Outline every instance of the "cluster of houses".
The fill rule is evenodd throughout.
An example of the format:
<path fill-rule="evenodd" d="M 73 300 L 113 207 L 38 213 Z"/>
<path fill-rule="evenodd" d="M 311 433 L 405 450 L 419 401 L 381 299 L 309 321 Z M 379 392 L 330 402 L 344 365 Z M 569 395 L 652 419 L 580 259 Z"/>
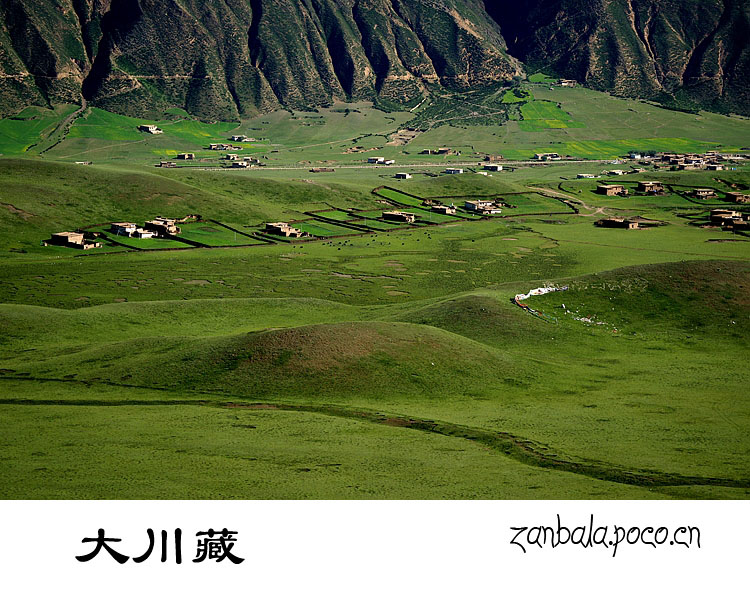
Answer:
<path fill-rule="evenodd" d="M 710 211 L 710 221 L 712 225 L 719 226 L 736 231 L 746 231 L 750 230 L 750 215 L 740 213 L 742 212 L 726 209 L 715 209 Z"/>
<path fill-rule="evenodd" d="M 199 219 L 198 215 L 190 215 L 182 219 L 175 219 L 160 217 L 145 222 L 144 227 L 138 227 L 135 223 L 127 222 L 110 223 L 109 232 L 115 235 L 136 238 L 146 239 L 160 237 L 167 237 L 179 234 L 182 230 L 177 226 L 177 222 L 184 222 L 189 219 Z M 60 232 L 52 234 L 50 239 L 44 242 L 45 246 L 49 245 L 62 246 L 85 250 L 102 247 L 101 243 L 95 240 L 100 234 L 96 232 Z"/>
<path fill-rule="evenodd" d="M 254 166 L 258 166 L 262 163 L 255 157 L 250 156 L 246 156 L 241 158 L 236 154 L 226 154 L 225 159 L 231 162 L 230 168 L 249 168 Z"/>
<path fill-rule="evenodd" d="M 637 182 L 636 192 L 640 194 L 651 195 L 661 195 L 666 192 L 662 183 L 657 181 L 644 181 L 642 182 Z M 620 184 L 599 184 L 596 189 L 596 193 L 608 196 L 625 196 L 629 193 L 626 187 Z"/>
<path fill-rule="evenodd" d="M 148 133 L 154 135 L 163 134 L 163 130 L 158 127 L 158 126 L 150 124 L 142 124 L 138 126 L 138 131 L 145 133 Z"/>
<path fill-rule="evenodd" d="M 167 237 L 180 234 L 181 230 L 177 224 L 178 220 L 170 218 L 158 217 L 146 222 L 142 228 L 138 227 L 135 223 L 127 222 L 112 223 L 110 226 L 110 232 L 116 235 L 121 236 L 139 238 L 145 239 L 157 237 Z"/>
<path fill-rule="evenodd" d="M 720 153 L 716 151 L 709 151 L 701 154 L 693 153 L 680 154 L 667 152 L 651 155 L 644 155 L 638 152 L 633 152 L 629 153 L 628 157 L 633 160 L 639 160 L 641 164 L 648 165 L 652 165 L 656 168 L 669 168 L 672 170 L 701 170 L 720 171 L 726 169 L 724 162 L 746 160 L 746 156 L 732 154 Z"/>
<path fill-rule="evenodd" d="M 624 184 L 612 184 L 602 183 L 597 185 L 596 193 L 608 196 L 626 196 L 630 193 Z M 636 190 L 637 193 L 649 195 L 660 195 L 665 193 L 664 185 L 660 182 L 656 181 L 644 181 L 637 183 Z M 695 188 L 689 194 L 698 199 L 704 199 L 715 198 L 719 195 L 716 190 L 711 188 Z M 725 199 L 727 202 L 742 203 L 750 203 L 750 194 L 739 192 L 728 192 Z"/>

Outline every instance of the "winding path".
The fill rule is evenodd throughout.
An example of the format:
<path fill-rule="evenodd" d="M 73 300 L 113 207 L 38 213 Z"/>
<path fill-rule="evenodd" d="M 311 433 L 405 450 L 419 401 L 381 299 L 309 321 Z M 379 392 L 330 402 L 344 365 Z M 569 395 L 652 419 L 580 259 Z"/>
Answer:
<path fill-rule="evenodd" d="M 645 469 L 629 468 L 609 463 L 565 455 L 545 445 L 508 432 L 494 431 L 470 426 L 336 405 L 305 405 L 270 402 L 266 403 L 254 402 L 220 401 L 216 395 L 211 395 L 207 401 L 196 400 L 184 401 L 108 401 L 104 400 L 72 401 L 0 399 L 2 405 L 118 406 L 181 406 L 192 405 L 231 410 L 271 410 L 309 413 L 354 420 L 378 425 L 411 429 L 426 433 L 467 440 L 480 444 L 509 458 L 530 466 L 572 473 L 610 482 L 649 488 L 675 486 L 715 486 L 746 489 L 750 488 L 750 479 L 691 476 Z M 89 382 L 73 380 L 2 375 L 0 379 L 55 382 L 91 386 Z M 140 387 L 107 382 L 94 382 L 101 385 L 134 389 Z M 166 389 L 148 387 L 143 390 Z"/>

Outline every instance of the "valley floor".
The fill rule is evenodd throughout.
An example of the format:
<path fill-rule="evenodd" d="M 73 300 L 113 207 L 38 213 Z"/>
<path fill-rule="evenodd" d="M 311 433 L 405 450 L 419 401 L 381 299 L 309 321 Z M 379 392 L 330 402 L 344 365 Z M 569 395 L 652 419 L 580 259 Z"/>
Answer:
<path fill-rule="evenodd" d="M 400 168 L 363 168 L 360 161 L 324 174 L 299 171 L 336 160 L 355 133 L 370 132 L 383 154 L 412 165 L 414 146 L 383 146 L 376 137 L 411 118 L 358 107 L 350 127 L 342 112 L 330 112 L 314 135 L 283 115 L 263 116 L 249 124 L 276 140 L 255 149 L 279 162 L 257 170 L 154 169 L 153 161 L 169 157 L 164 141 L 187 151 L 228 136 L 224 124 L 175 123 L 162 139 L 142 141 L 127 118 L 91 112 L 76 120 L 67 137 L 36 159 L 7 142 L 0 173 L 0 498 L 750 498 L 750 409 L 746 363 L 750 322 L 750 236 L 710 223 L 711 209 L 739 209 L 727 194 L 750 189 L 750 172 L 742 162 L 725 171 L 666 171 L 607 176 L 611 161 L 532 166 L 519 162 L 500 173 L 445 175 L 443 166 L 465 160 L 420 158 L 407 181 L 392 177 Z M 536 85 L 537 98 L 560 93 L 570 133 L 525 131 L 516 145 L 506 135 L 519 123 L 462 129 L 444 125 L 421 133 L 412 144 L 447 145 L 478 131 L 475 152 L 525 156 L 533 149 L 579 144 L 582 152 L 620 151 L 635 139 L 651 139 L 635 121 L 622 124 L 585 118 L 595 99 L 588 90 L 548 92 Z M 701 147 L 736 145 L 738 134 L 713 115 L 669 115 L 660 144 L 676 143 L 680 126 Z M 139 240 L 106 234 L 110 221 L 143 222 L 156 216 L 201 215 L 172 240 Z M 53 231 L 99 232 L 102 248 L 87 250 L 40 245 Z M 265 222 L 290 222 L 313 237 L 285 240 L 264 234 Z M 660 226 L 631 230 L 596 227 L 593 222 L 606 217 L 641 219 Z M 496 200 L 503 212 L 482 218 L 463 209 L 466 200 Z M 656 178 L 667 186 L 663 196 L 636 194 L 636 182 Z M 597 183 L 612 180 L 629 189 L 627 198 L 596 194 Z M 609 98 L 613 111 L 647 113 L 656 107 Z M 381 213 L 395 209 L 415 214 L 414 224 L 394 226 Z M 513 297 L 544 286 L 561 290 L 527 299 L 528 311 L 514 304 Z M 456 215 L 436 215 L 423 200 L 458 207 Z M 691 191 L 711 187 L 716 196 L 698 201 Z M 583 169 L 599 176 L 598 180 L 576 178 Z M 93 165 L 71 164 L 93 156 Z"/>

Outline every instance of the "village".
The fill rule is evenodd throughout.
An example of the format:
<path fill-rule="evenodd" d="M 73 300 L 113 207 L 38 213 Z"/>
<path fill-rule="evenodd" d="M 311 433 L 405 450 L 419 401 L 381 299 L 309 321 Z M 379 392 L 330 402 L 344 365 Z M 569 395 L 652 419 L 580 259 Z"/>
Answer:
<path fill-rule="evenodd" d="M 638 162 L 640 166 L 630 169 L 608 169 L 597 175 L 589 173 L 579 173 L 576 179 L 595 179 L 642 173 L 647 166 L 655 169 L 720 171 L 746 160 L 748 156 L 710 151 L 701 154 L 657 153 L 643 153 L 632 151 L 625 158 Z M 176 238 L 181 232 L 179 225 L 194 216 L 183 219 L 157 217 L 147 221 L 141 227 L 132 222 L 116 222 L 111 224 L 107 233 L 117 236 L 143 240 Z M 432 200 L 424 200 L 421 206 L 430 213 L 459 219 L 462 214 L 486 218 L 503 215 L 503 208 L 516 208 L 499 198 L 491 199 L 463 199 L 460 210 L 454 205 Z M 670 193 L 662 182 L 653 180 L 619 182 L 610 180 L 597 183 L 595 194 L 616 198 L 626 198 L 632 196 L 661 196 Z M 241 147 L 234 144 L 257 141 L 245 135 L 232 135 L 226 143 L 210 143 L 205 149 L 226 153 L 222 158 L 227 168 L 238 169 L 265 166 L 257 156 L 240 156 Z M 103 247 L 99 239 L 105 232 L 75 230 L 54 233 L 42 244 L 89 250 Z M 732 209 L 711 207 L 704 226 L 721 228 L 735 232 L 750 230 L 750 215 Z M 258 233 L 266 239 L 323 239 L 327 237 L 308 232 L 287 222 L 268 222 Z M 722 192 L 706 187 L 696 187 L 691 190 L 678 192 L 696 200 L 712 200 L 736 204 L 750 204 L 750 193 L 736 191 Z M 638 217 L 611 216 L 594 221 L 595 227 L 636 230 L 663 225 L 660 221 Z M 392 210 L 383 210 L 373 221 L 410 226 L 424 224 L 435 224 L 415 213 L 404 210 L 397 203 Z M 485 155 L 485 161 L 478 164 L 478 175 L 503 172 L 502 155 Z M 178 161 L 196 161 L 195 152 L 177 153 L 174 161 L 161 161 L 156 167 L 175 168 Z M 369 156 L 364 159 L 366 165 L 392 167 L 397 161 L 381 156 Z M 435 149 L 424 149 L 419 154 L 443 156 L 457 156 L 461 153 L 446 146 Z M 534 159 L 541 162 L 564 160 L 560 153 L 536 153 Z M 164 132 L 155 125 L 138 125 L 138 131 L 158 136 Z M 466 169 L 456 166 L 447 166 L 441 173 L 445 175 L 463 175 Z M 399 181 L 413 179 L 413 173 L 400 171 L 391 176 Z M 314 173 L 326 173 L 335 171 L 333 167 L 314 167 L 309 170 Z M 347 223 L 341 224 L 352 229 L 350 236 L 362 232 Z"/>
<path fill-rule="evenodd" d="M 181 230 L 178 224 L 201 219 L 199 215 L 189 215 L 181 219 L 167 218 L 158 216 L 151 220 L 146 221 L 142 228 L 132 222 L 114 222 L 109 225 L 108 232 L 116 236 L 140 239 L 167 238 L 180 234 Z M 60 232 L 52 234 L 49 240 L 44 241 L 43 245 L 67 247 L 86 250 L 102 247 L 102 243 L 96 240 L 104 235 L 97 231 L 79 231 L 73 232 Z"/>
<path fill-rule="evenodd" d="M 441 223 L 408 210 L 398 202 L 385 196 L 384 201 L 393 207 L 370 217 L 370 226 L 356 223 L 357 211 L 350 211 L 350 220 L 339 221 L 325 216 L 311 213 L 314 221 L 321 221 L 309 232 L 302 227 L 290 222 L 269 222 L 257 231 L 241 234 L 268 242 L 279 240 L 297 239 L 310 241 L 343 235 L 354 235 L 377 231 L 377 222 L 414 226 L 435 225 Z M 181 233 L 180 224 L 201 220 L 200 215 L 189 215 L 181 219 L 158 217 L 148 220 L 141 227 L 133 222 L 112 222 L 105 232 L 83 230 L 56 232 L 42 244 L 89 250 L 103 247 L 100 238 L 107 240 L 107 235 L 144 240 L 158 239 L 183 241 L 196 246 L 203 245 L 176 237 Z M 503 215 L 503 210 L 518 208 L 499 197 L 464 199 L 460 207 L 434 199 L 419 199 L 421 209 L 427 213 L 455 219 L 465 219 L 472 215 L 476 218 L 489 218 Z M 633 196 L 661 196 L 668 193 L 663 182 L 650 180 L 624 183 L 598 183 L 594 193 L 604 196 L 626 198 L 631 197 L 631 186 Z M 719 227 L 732 232 L 750 231 L 750 214 L 724 208 L 710 208 L 704 226 Z M 660 226 L 667 223 L 642 217 L 609 216 L 593 222 L 596 227 L 635 230 Z M 683 194 L 696 199 L 724 201 L 739 204 L 750 204 L 750 194 L 733 191 L 720 194 L 713 188 L 695 188 Z M 396 173 L 396 179 L 408 179 L 412 176 L 407 173 Z M 391 193 L 404 195 L 395 189 Z M 445 171 L 456 172 L 450 168 Z"/>

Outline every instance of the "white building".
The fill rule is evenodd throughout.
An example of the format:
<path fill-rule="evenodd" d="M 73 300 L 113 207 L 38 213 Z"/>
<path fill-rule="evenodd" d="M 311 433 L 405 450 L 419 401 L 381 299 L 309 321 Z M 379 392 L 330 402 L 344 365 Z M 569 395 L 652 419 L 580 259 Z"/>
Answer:
<path fill-rule="evenodd" d="M 464 170 L 461 168 L 447 168 L 445 171 L 446 174 L 453 174 L 451 175 L 459 174 L 463 174 Z"/>
<path fill-rule="evenodd" d="M 474 200 L 470 201 L 465 201 L 464 208 L 469 211 L 481 214 L 500 214 L 503 210 L 495 202 L 486 200 Z"/>
<path fill-rule="evenodd" d="M 137 227 L 135 223 L 123 222 L 119 223 L 112 223 L 110 227 L 110 231 L 116 235 L 129 237 L 133 236 L 136 231 Z"/>

